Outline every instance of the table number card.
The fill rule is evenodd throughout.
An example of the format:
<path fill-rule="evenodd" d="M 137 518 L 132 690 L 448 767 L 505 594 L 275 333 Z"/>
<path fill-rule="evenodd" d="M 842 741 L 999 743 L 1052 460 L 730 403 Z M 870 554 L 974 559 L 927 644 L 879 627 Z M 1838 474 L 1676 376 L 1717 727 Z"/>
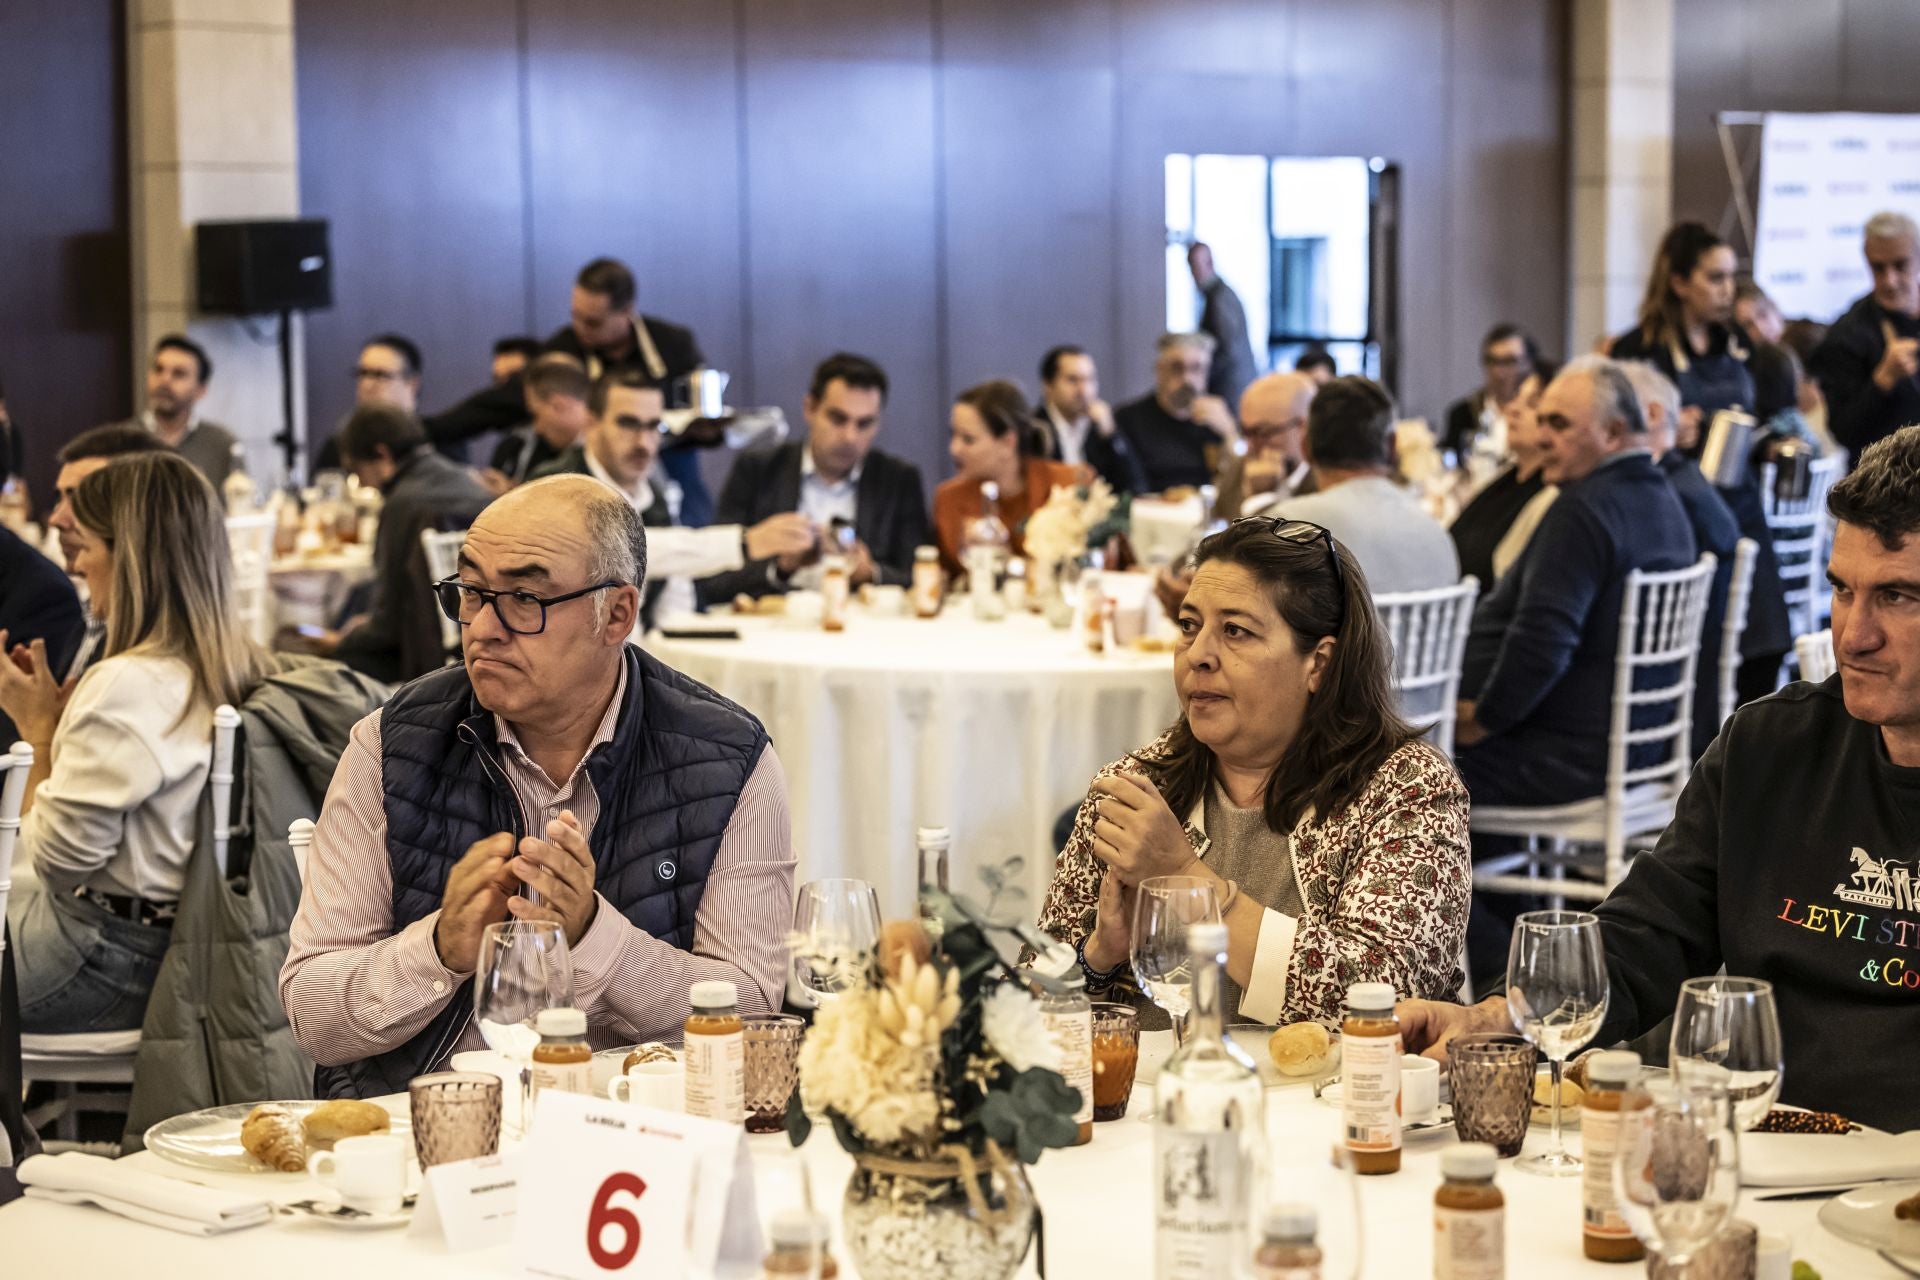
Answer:
<path fill-rule="evenodd" d="M 757 1263 L 761 1248 L 749 1153 L 741 1127 L 569 1093 L 547 1092 L 539 1098 L 532 1131 L 519 1159 L 520 1206 L 513 1237 L 515 1262 L 530 1274 L 564 1280 L 591 1280 L 621 1274 L 657 1276 L 712 1275 L 721 1262 Z"/>
<path fill-rule="evenodd" d="M 521 1153 L 510 1152 L 443 1164 L 425 1171 L 419 1202 L 409 1230 L 409 1236 L 441 1239 L 449 1251 L 461 1252 L 505 1243 L 512 1235 L 518 1204 L 517 1163 Z"/>

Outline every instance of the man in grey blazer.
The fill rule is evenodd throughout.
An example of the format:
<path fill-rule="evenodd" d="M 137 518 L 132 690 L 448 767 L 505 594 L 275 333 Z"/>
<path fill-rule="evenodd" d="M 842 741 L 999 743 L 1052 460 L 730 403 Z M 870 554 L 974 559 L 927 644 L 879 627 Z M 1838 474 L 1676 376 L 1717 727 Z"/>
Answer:
<path fill-rule="evenodd" d="M 796 511 L 808 517 L 819 533 L 814 546 L 805 552 L 750 561 L 739 570 L 710 577 L 700 584 L 703 598 L 709 601 L 786 592 L 794 575 L 831 547 L 837 527 L 853 529 L 852 582 L 905 585 L 910 581 L 915 548 L 935 541 L 921 477 L 915 465 L 874 448 L 888 391 L 887 376 L 874 361 L 840 352 L 816 367 L 804 405 L 807 439 L 741 455 L 734 463 L 718 503 L 717 522 L 752 526 L 775 514 Z"/>

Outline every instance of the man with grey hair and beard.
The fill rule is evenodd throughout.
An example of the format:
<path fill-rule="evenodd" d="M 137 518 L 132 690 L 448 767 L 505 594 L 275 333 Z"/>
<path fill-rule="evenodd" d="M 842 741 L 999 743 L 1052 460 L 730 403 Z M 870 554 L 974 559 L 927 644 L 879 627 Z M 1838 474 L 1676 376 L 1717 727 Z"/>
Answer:
<path fill-rule="evenodd" d="M 1211 484 L 1221 455 L 1238 438 L 1238 427 L 1225 400 L 1206 392 L 1216 344 L 1211 334 L 1197 333 L 1165 333 L 1157 340 L 1153 391 L 1113 411 L 1115 425 L 1142 466 L 1149 492 Z"/>
<path fill-rule="evenodd" d="M 1863 250 L 1872 277 L 1872 289 L 1835 321 L 1807 365 L 1827 398 L 1831 434 L 1857 457 L 1870 445 L 1920 417 L 1920 288 L 1920 228 L 1905 214 L 1889 211 L 1876 214 L 1865 223 Z"/>
<path fill-rule="evenodd" d="M 463 663 L 414 680 L 354 729 L 313 834 L 305 886 L 279 988 L 296 1038 L 316 1063 L 320 1097 L 368 1097 L 397 1092 L 459 1050 L 481 1047 L 471 988 L 486 927 L 508 921 L 557 922 L 570 943 L 575 997 L 595 1048 L 673 1036 L 688 1014 L 691 983 L 714 979 L 734 984 L 742 1013 L 776 1009 L 783 983 L 794 870 L 784 772 L 758 720 L 625 641 L 639 613 L 647 544 L 640 518 L 620 495 L 587 475 L 535 480 L 492 502 L 472 524 L 460 552 L 458 578 L 435 588 L 441 608 L 461 625 Z"/>
<path fill-rule="evenodd" d="M 1456 761 L 1477 805 L 1547 805 L 1586 799 L 1603 791 L 1616 644 L 1626 576 L 1632 570 L 1671 570 L 1690 566 L 1698 554 L 1685 511 L 1649 451 L 1646 422 L 1630 379 L 1618 362 L 1592 355 L 1571 361 L 1546 389 L 1538 412 L 1545 480 L 1561 489 L 1519 561 L 1475 612 L 1464 663 Z"/>

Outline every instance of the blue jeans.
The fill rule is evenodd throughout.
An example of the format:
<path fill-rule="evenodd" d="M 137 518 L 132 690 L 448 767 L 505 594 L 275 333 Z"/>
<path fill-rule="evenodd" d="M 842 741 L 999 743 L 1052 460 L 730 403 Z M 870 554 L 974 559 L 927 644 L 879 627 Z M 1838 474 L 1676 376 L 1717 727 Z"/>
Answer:
<path fill-rule="evenodd" d="M 37 884 L 17 887 L 9 899 L 7 913 L 18 982 L 21 1031 L 32 1035 L 139 1029 L 146 1005 L 171 937 L 170 929 L 120 919 L 93 903 L 65 893 L 54 893 Z"/>

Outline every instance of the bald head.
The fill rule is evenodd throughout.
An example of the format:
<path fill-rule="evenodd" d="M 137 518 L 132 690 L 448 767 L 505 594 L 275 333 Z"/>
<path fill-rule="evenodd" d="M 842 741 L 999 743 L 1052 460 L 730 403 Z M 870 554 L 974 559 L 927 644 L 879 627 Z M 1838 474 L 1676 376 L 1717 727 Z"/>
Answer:
<path fill-rule="evenodd" d="M 623 495 L 589 475 L 553 475 L 515 488 L 488 506 L 474 522 L 473 529 L 549 547 L 554 557 L 578 566 L 581 575 L 591 582 L 614 581 L 639 586 L 645 581 L 646 547 L 644 525 Z"/>
<path fill-rule="evenodd" d="M 1295 372 L 1266 374 L 1248 385 L 1239 401 L 1239 418 L 1250 451 L 1294 467 L 1302 460 L 1302 439 L 1316 384 L 1309 376 Z"/>

